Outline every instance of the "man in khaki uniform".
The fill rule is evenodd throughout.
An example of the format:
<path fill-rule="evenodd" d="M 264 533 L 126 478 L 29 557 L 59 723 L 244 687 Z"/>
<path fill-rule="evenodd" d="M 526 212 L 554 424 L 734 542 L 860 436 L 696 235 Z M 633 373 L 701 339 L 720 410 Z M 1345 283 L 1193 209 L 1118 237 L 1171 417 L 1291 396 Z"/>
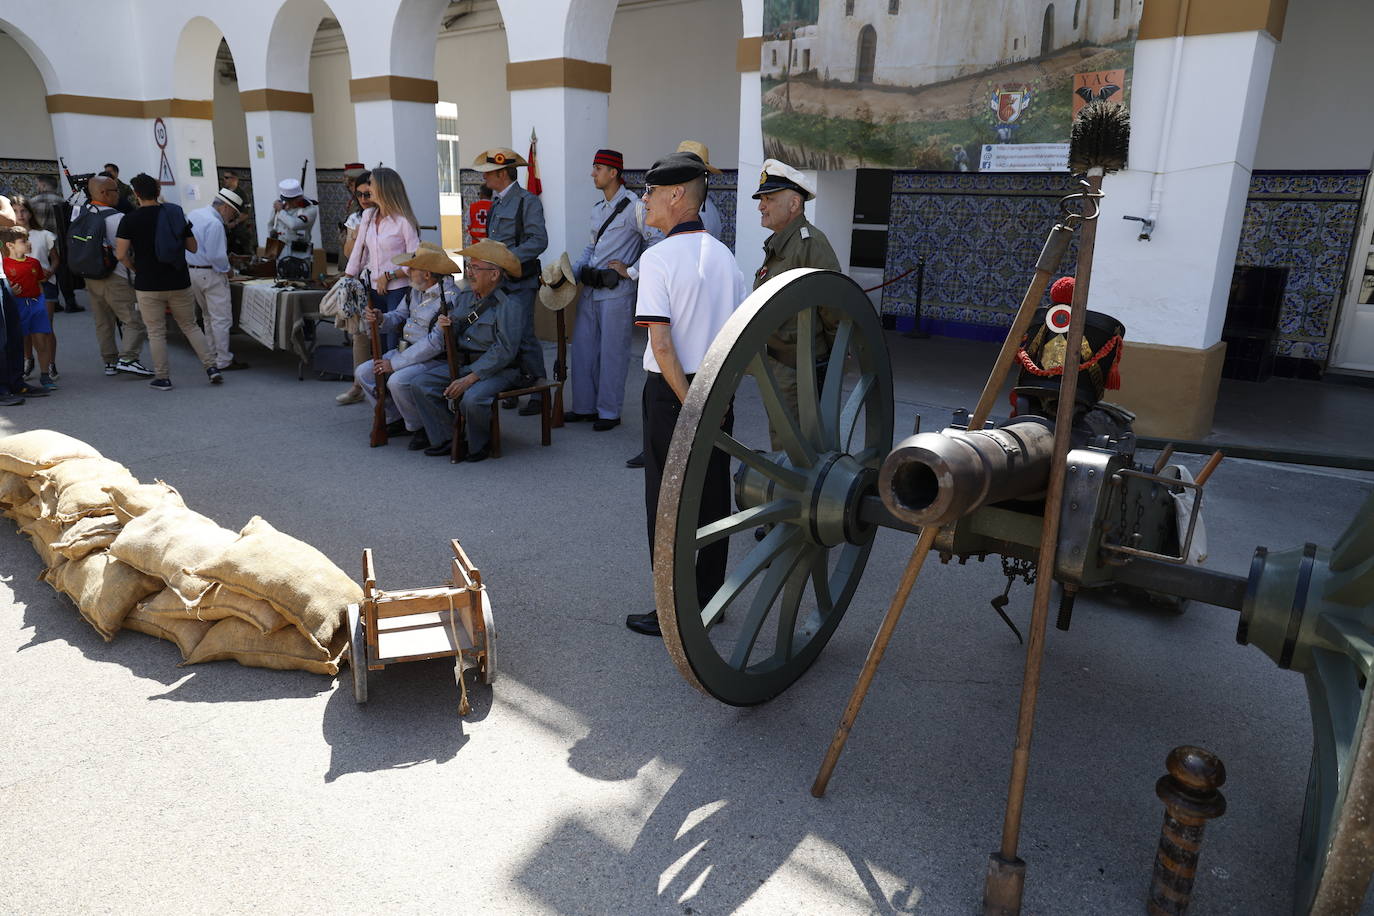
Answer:
<path fill-rule="evenodd" d="M 764 244 L 765 259 L 754 279 L 754 289 L 787 271 L 798 268 L 813 268 L 840 271 L 841 265 L 825 235 L 807 220 L 804 213 L 804 203 L 816 196 L 810 182 L 799 171 L 775 159 L 767 159 L 764 164 L 759 187 L 753 197 L 758 200 L 762 226 L 773 231 Z M 767 342 L 769 368 L 777 382 L 786 405 L 795 416 L 797 412 L 797 326 L 795 319 L 785 324 Z M 820 360 L 828 355 L 835 336 L 839 318 L 827 309 L 820 309 L 815 348 L 816 359 Z M 775 451 L 782 449 L 777 431 L 770 420 L 770 444 Z"/>

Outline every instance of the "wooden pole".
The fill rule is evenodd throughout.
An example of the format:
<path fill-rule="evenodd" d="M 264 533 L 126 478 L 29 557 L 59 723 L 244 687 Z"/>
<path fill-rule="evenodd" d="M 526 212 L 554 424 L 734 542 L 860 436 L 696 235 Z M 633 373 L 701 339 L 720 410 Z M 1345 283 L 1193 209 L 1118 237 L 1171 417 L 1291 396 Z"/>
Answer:
<path fill-rule="evenodd" d="M 923 529 L 869 652 L 811 790 L 814 797 L 823 797 L 836 765 L 919 573 L 939 531 L 938 526 L 928 526 Z M 1073 232 L 1069 226 L 1059 224 L 1052 229 L 1037 263 L 1036 270 L 993 367 L 969 424 L 969 430 L 982 429 L 1012 367 L 1017 350 L 1050 279 L 1062 260 Z"/>
<path fill-rule="evenodd" d="M 1025 865 L 1017 856 L 1020 830 L 1049 611 L 1054 574 L 1068 454 L 1070 445 L 1095 242 L 1097 219 L 1085 220 L 1080 238 L 1077 270 L 1055 421 L 1054 447 L 1037 564 L 1037 573 L 1013 760 L 1000 849 L 992 855 L 985 885 L 984 916 L 1014 916 L 1020 912 Z M 1096 167 L 1089 172 L 1088 181 L 1093 195 L 1100 194 L 1103 170 Z"/>

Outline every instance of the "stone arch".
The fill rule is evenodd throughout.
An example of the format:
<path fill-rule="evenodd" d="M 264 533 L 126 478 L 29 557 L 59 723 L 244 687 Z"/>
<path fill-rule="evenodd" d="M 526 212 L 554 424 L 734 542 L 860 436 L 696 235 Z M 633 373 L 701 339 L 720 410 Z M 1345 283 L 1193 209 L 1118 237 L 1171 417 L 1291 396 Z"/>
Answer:
<path fill-rule="evenodd" d="M 221 41 L 225 40 L 223 32 L 214 22 L 205 16 L 198 15 L 189 19 L 183 26 L 178 37 L 174 56 L 171 87 L 173 98 L 192 100 L 212 100 L 214 96 L 214 64 Z"/>
<path fill-rule="evenodd" d="M 60 83 L 57 72 L 48 56 L 26 32 L 7 19 L 0 19 L 0 29 L 17 43 L 27 55 L 40 74 L 47 94 L 54 94 L 60 91 Z"/>
<path fill-rule="evenodd" d="M 15 159 L 54 159 L 57 154 L 52 121 L 47 109 L 46 97 L 54 92 L 50 62 L 34 42 L 24 33 L 7 22 L 0 22 L 6 58 L 3 62 L 6 78 L 8 134 L 6 142 L 6 155 Z M 35 175 L 27 173 L 11 173 L 3 176 L 3 181 L 13 192 L 31 195 L 36 192 Z"/>

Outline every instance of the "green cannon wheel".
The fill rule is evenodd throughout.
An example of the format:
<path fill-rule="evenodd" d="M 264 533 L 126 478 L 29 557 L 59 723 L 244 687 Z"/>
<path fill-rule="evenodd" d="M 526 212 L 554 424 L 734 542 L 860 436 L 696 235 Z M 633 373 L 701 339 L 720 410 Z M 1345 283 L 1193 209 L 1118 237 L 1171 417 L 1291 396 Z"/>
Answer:
<path fill-rule="evenodd" d="M 669 653 L 688 682 L 725 703 L 742 706 L 762 703 L 780 694 L 807 670 L 825 646 L 852 600 L 868 559 L 876 529 L 859 521 L 859 503 L 875 486 L 878 467 L 892 445 L 894 385 L 879 317 L 866 295 L 851 279 L 831 271 L 793 270 L 770 281 L 745 300 L 717 336 L 695 376 L 674 433 L 660 495 L 655 544 L 655 590 L 660 622 Z M 735 512 L 701 527 L 697 525 L 707 464 L 717 448 L 735 463 Z M 791 410 L 767 353 L 769 338 L 793 321 L 797 328 L 797 410 Z M 731 561 L 723 585 L 711 595 L 698 595 L 695 574 L 697 550 L 728 538 Z M 743 408 L 755 391 L 784 448 L 770 452 L 768 435 L 757 422 L 752 435 L 739 424 L 731 435 L 722 429 L 733 404 Z M 822 307 L 834 325 L 834 342 L 828 354 L 816 352 L 815 338 Z"/>

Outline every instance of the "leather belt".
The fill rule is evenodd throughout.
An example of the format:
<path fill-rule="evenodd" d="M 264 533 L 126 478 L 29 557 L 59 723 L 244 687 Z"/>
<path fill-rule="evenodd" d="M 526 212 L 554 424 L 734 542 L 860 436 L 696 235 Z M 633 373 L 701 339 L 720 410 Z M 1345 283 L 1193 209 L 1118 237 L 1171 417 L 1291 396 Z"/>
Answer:
<path fill-rule="evenodd" d="M 212 265 L 202 265 L 188 264 L 188 269 L 214 269 Z"/>

